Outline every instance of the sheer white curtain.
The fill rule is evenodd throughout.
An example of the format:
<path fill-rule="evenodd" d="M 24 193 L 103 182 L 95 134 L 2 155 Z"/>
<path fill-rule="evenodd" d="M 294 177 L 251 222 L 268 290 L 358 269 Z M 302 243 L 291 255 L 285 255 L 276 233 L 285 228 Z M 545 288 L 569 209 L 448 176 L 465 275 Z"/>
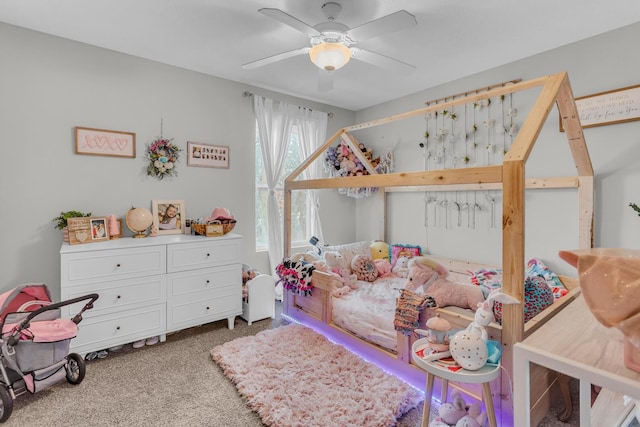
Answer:
<path fill-rule="evenodd" d="M 254 112 L 258 129 L 268 190 L 267 206 L 268 222 L 268 248 L 270 265 L 272 270 L 281 262 L 284 254 L 282 225 L 275 191 L 282 169 L 286 155 L 292 127 L 299 109 L 299 107 L 259 96 L 254 96 Z"/>
<path fill-rule="evenodd" d="M 301 151 L 303 159 L 307 158 L 317 150 L 326 140 L 328 117 L 327 113 L 304 108 L 300 108 L 296 120 L 296 125 L 298 129 L 298 135 L 301 147 Z M 322 242 L 324 241 L 320 216 L 319 190 L 308 190 L 308 196 L 307 201 L 308 207 L 307 212 L 308 230 Z M 322 155 L 303 172 L 303 178 L 308 179 L 321 178 L 323 169 L 322 160 Z"/>

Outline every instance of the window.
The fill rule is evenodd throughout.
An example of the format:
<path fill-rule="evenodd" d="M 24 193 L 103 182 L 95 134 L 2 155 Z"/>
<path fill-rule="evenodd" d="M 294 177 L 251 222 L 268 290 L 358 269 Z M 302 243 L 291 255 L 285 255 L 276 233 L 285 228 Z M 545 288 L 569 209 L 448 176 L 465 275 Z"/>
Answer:
<path fill-rule="evenodd" d="M 268 191 L 259 136 L 256 127 L 255 153 L 256 171 L 256 193 L 255 206 L 256 228 L 256 250 L 266 250 L 268 242 L 268 218 L 267 201 Z M 311 234 L 310 218 L 313 218 L 309 210 L 308 191 L 293 191 L 292 196 L 291 229 L 292 233 L 291 238 L 292 246 L 301 246 L 307 244 Z M 294 126 L 290 135 L 286 158 L 282 173 L 278 180 L 276 190 L 281 224 L 283 221 L 284 193 L 284 179 L 299 166 L 304 159 L 301 150 L 296 127 Z"/>

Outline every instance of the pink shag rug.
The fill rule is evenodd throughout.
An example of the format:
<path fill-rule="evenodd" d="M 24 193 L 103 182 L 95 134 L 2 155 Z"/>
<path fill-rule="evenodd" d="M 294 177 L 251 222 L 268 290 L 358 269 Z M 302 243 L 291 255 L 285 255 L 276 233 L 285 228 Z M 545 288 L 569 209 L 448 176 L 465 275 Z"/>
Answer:
<path fill-rule="evenodd" d="M 244 397 L 251 409 L 257 412 L 264 424 L 276 427 L 364 426 L 371 427 L 394 426 L 398 418 L 421 402 L 421 393 L 401 380 L 385 372 L 375 365 L 363 360 L 343 347 L 333 343 L 320 334 L 306 327 L 294 323 L 231 341 L 211 349 L 211 356 Z"/>

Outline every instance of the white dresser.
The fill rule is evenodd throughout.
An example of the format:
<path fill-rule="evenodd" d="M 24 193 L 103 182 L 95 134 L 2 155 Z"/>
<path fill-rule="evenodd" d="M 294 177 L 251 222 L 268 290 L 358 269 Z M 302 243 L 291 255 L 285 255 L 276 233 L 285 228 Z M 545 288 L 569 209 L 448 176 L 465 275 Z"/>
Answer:
<path fill-rule="evenodd" d="M 141 239 L 123 238 L 109 241 L 77 245 L 63 244 L 60 250 L 61 268 L 61 299 L 65 300 L 91 293 L 100 294 L 93 309 L 86 311 L 79 326 L 78 336 L 71 341 L 71 351 L 84 354 L 158 335 L 164 340 L 166 333 L 226 318 L 230 329 L 234 326 L 235 316 L 242 313 L 241 263 L 242 239 L 240 235 L 230 233 L 221 237 L 211 238 L 189 235 L 172 235 Z M 63 317 L 71 317 L 81 310 L 82 303 L 63 307 Z"/>

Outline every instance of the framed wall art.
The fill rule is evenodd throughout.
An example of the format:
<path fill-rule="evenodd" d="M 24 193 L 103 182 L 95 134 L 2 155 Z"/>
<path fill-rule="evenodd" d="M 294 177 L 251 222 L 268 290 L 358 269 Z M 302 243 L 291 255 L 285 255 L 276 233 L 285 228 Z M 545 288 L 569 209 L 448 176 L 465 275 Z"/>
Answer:
<path fill-rule="evenodd" d="M 583 128 L 593 127 L 640 120 L 640 85 L 637 85 L 594 94 L 582 97 L 575 98 L 581 124 Z M 562 119 L 560 119 L 560 131 L 563 132 Z"/>
<path fill-rule="evenodd" d="M 78 217 L 76 218 L 69 218 L 67 221 L 67 225 L 69 233 L 69 244 L 78 244 L 96 242 L 109 240 L 107 217 Z"/>
<path fill-rule="evenodd" d="M 186 212 L 184 200 L 152 200 L 153 225 L 158 234 L 158 235 L 169 234 L 183 234 L 185 231 L 185 226 Z"/>
<path fill-rule="evenodd" d="M 227 146 L 213 145 L 194 142 L 187 142 L 187 166 L 220 168 L 229 168 L 230 162 L 230 148 Z"/>
<path fill-rule="evenodd" d="M 136 133 L 98 129 L 79 127 L 75 127 L 76 154 L 108 156 L 136 158 Z"/>

